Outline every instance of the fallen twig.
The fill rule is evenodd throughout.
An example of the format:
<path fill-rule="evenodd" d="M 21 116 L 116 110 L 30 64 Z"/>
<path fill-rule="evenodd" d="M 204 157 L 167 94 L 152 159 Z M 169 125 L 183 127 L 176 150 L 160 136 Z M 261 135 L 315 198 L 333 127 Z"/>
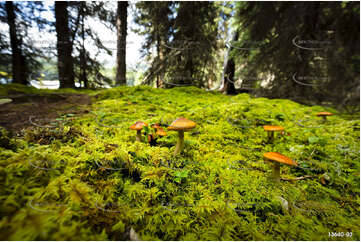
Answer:
<path fill-rule="evenodd" d="M 314 178 L 317 176 L 306 175 L 304 176 L 303 176 L 295 178 L 281 178 L 281 180 L 288 181 L 294 181 L 301 180 L 309 178 Z"/>

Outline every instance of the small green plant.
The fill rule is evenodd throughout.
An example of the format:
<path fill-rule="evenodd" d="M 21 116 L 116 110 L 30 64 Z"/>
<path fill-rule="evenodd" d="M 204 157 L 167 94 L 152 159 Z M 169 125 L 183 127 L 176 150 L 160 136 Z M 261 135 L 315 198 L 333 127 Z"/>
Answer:
<path fill-rule="evenodd" d="M 177 181 L 175 182 L 180 183 L 185 180 L 188 176 L 188 171 L 186 170 L 182 170 L 184 171 L 177 171 L 175 172 L 175 176 L 174 181 Z"/>

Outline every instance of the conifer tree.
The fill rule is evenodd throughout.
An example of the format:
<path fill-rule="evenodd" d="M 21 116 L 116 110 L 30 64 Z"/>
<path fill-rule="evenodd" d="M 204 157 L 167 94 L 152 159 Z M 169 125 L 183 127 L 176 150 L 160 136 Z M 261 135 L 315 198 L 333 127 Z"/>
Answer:
<path fill-rule="evenodd" d="M 33 43 L 34 41 L 28 34 L 28 29 L 32 27 L 37 27 L 39 31 L 43 30 L 45 25 L 50 24 L 46 19 L 42 18 L 40 14 L 45 10 L 42 2 L 19 2 L 7 1 L 0 3 L 0 22 L 7 24 L 9 28 L 9 33 L 4 32 L 0 33 L 0 47 L 1 45 L 0 54 L 1 52 L 0 63 L 1 72 L 6 74 L 1 75 L 8 79 L 11 78 L 13 83 L 25 84 L 25 85 L 29 84 L 29 79 L 32 73 L 40 68 L 41 65 L 37 58 L 43 55 L 43 50 L 36 48 Z"/>
<path fill-rule="evenodd" d="M 172 87 L 180 85 L 193 85 L 201 87 L 205 86 L 208 79 L 215 76 L 215 62 L 213 57 L 217 47 L 217 29 L 218 25 L 215 20 L 218 12 L 217 8 L 213 2 L 156 2 L 154 3 L 142 2 L 137 3 L 138 15 L 135 21 L 143 28 L 137 32 L 148 36 L 144 45 L 143 44 L 144 54 L 150 56 L 151 65 L 146 74 L 145 83 L 152 83 L 156 81 L 158 87 Z M 152 47 L 156 47 L 156 55 L 151 55 Z"/>
<path fill-rule="evenodd" d="M 169 79 L 174 80 L 177 84 L 184 85 L 193 85 L 201 87 L 204 87 L 208 78 L 212 78 L 215 74 L 214 70 L 216 65 L 213 56 L 217 48 L 217 37 L 218 25 L 216 21 L 218 11 L 214 2 L 177 2 L 176 8 L 177 14 L 174 24 L 174 30 L 173 39 L 170 44 L 178 49 L 171 51 L 171 63 L 173 63 L 170 69 Z"/>
<path fill-rule="evenodd" d="M 164 76 L 167 71 L 168 62 L 167 61 L 167 56 L 171 50 L 167 46 L 174 30 L 173 27 L 173 20 L 174 2 L 165 1 L 163 2 L 139 2 L 136 4 L 137 14 L 135 21 L 141 28 L 136 30 L 136 32 L 145 36 L 146 40 L 142 47 L 142 52 L 143 56 L 147 55 L 148 56 L 147 60 L 151 62 L 151 66 L 146 73 L 146 83 L 151 83 L 155 81 L 157 87 L 163 87 L 164 83 Z M 156 49 L 155 55 L 152 55 L 152 50 Z"/>
<path fill-rule="evenodd" d="M 251 78 L 257 81 L 253 84 L 258 87 L 262 81 L 267 85 L 267 89 L 260 88 L 260 95 L 266 95 L 279 98 L 290 98 L 297 101 L 311 103 L 331 102 L 338 104 L 354 103 L 358 102 L 359 95 L 350 95 L 359 85 L 359 2 L 353 2 L 237 2 L 236 22 L 241 30 L 240 38 L 236 45 L 237 59 L 238 65 L 242 65 L 242 70 L 239 77 L 245 79 Z"/>
<path fill-rule="evenodd" d="M 71 30 L 69 29 L 69 25 L 68 2 L 64 1 L 65 2 L 55 1 L 55 14 L 56 24 L 55 22 L 57 37 L 57 44 L 58 66 L 58 72 L 59 76 L 60 88 L 75 88 L 74 75 L 74 62 L 72 54 L 73 48 L 73 39 L 71 39 Z"/>

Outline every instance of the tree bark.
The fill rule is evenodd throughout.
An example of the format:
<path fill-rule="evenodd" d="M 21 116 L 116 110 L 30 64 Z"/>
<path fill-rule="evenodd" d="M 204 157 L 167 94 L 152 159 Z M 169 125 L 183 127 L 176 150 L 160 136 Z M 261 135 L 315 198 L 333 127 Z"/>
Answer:
<path fill-rule="evenodd" d="M 162 64 L 164 60 L 164 55 L 163 51 L 164 47 L 163 48 L 164 43 L 163 39 L 160 35 L 158 31 L 157 34 L 157 54 L 159 63 L 160 63 L 157 69 L 158 69 L 157 78 L 157 88 L 163 88 L 163 86 L 164 72 L 165 72 L 163 64 Z"/>
<path fill-rule="evenodd" d="M 116 26 L 117 30 L 117 58 L 116 83 L 118 85 L 126 85 L 126 47 L 127 25 L 127 12 L 128 2 L 126 1 L 118 1 L 117 6 Z"/>
<path fill-rule="evenodd" d="M 232 45 L 228 50 L 228 58 L 225 65 L 225 67 L 223 81 L 223 87 L 221 91 L 227 93 L 225 94 L 231 95 L 236 94 L 236 91 L 234 83 L 235 67 L 235 63 L 233 58 L 229 56 L 233 49 Z M 237 41 L 239 35 L 238 30 L 234 35 L 232 39 L 233 41 Z"/>
<path fill-rule="evenodd" d="M 17 35 L 18 32 L 16 28 L 16 22 L 15 24 L 16 17 L 15 12 L 14 5 L 12 1 L 6 1 L 5 5 L 7 16 L 7 20 L 9 27 L 10 41 L 12 52 L 12 71 L 13 83 L 15 83 L 27 85 L 28 83 L 26 76 L 27 69 L 26 67 L 25 58 L 22 54 L 21 47 L 21 39 L 20 41 Z"/>
<path fill-rule="evenodd" d="M 68 11 L 67 9 L 68 3 L 66 2 L 55 1 L 55 12 L 57 39 L 58 64 L 58 70 L 59 76 L 60 88 L 75 88 L 74 77 L 74 66 L 73 59 L 72 55 L 73 43 L 70 39 L 70 35 L 68 15 Z"/>
<path fill-rule="evenodd" d="M 84 15 L 85 2 L 81 2 L 80 10 L 81 18 L 81 29 L 82 45 L 82 49 L 80 55 L 82 69 L 81 72 L 79 83 L 83 83 L 84 87 L 84 88 L 88 89 L 89 87 L 89 82 L 87 78 L 87 73 L 86 58 L 85 39 L 84 19 L 85 16 Z"/>
<path fill-rule="evenodd" d="M 227 61 L 225 69 L 224 82 L 224 87 L 223 91 L 227 94 L 229 95 L 236 94 L 236 92 L 234 84 L 235 65 L 233 58 L 231 58 L 227 60 Z"/>

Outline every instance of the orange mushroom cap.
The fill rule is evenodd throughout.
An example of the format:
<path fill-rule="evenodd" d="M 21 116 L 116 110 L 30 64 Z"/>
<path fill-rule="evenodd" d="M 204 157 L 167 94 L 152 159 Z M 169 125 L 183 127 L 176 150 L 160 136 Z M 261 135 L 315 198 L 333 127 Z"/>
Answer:
<path fill-rule="evenodd" d="M 152 124 L 151 127 L 157 129 L 158 129 L 162 127 L 160 125 L 156 123 L 157 124 Z"/>
<path fill-rule="evenodd" d="M 135 130 L 140 130 L 144 127 L 142 126 L 148 126 L 148 124 L 141 121 L 139 121 L 135 122 L 132 126 L 131 124 L 130 129 Z"/>
<path fill-rule="evenodd" d="M 158 129 L 157 127 L 156 135 L 161 136 L 166 136 L 167 135 L 163 128 L 159 127 Z"/>
<path fill-rule="evenodd" d="M 174 121 L 172 122 L 170 126 L 168 126 L 168 130 L 183 131 L 189 130 L 195 128 L 196 124 L 196 123 L 192 121 L 185 118 L 179 117 L 181 118 L 178 118 Z"/>
<path fill-rule="evenodd" d="M 268 131 L 282 131 L 285 129 L 281 126 L 274 126 L 270 125 L 266 125 L 262 127 L 265 129 L 263 130 Z"/>
<path fill-rule="evenodd" d="M 320 112 L 315 115 L 320 116 L 331 116 L 335 114 L 328 112 L 327 112 Z"/>
<path fill-rule="evenodd" d="M 277 162 L 289 165 L 296 166 L 298 165 L 296 161 L 291 160 L 290 158 L 283 155 L 277 152 L 268 152 L 264 154 L 263 153 L 263 157 L 268 159 L 272 161 L 276 161 Z"/>

